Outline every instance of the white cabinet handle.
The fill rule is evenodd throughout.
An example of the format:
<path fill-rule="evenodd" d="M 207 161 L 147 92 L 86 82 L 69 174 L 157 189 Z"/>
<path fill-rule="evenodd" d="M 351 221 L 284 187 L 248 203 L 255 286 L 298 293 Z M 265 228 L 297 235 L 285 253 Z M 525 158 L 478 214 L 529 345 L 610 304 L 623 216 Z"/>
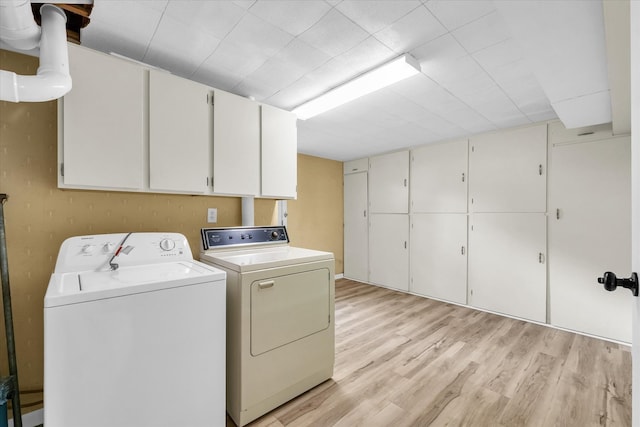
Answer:
<path fill-rule="evenodd" d="M 268 281 L 259 283 L 259 289 L 266 289 L 271 288 L 273 287 L 275 282 L 272 280 Z"/>

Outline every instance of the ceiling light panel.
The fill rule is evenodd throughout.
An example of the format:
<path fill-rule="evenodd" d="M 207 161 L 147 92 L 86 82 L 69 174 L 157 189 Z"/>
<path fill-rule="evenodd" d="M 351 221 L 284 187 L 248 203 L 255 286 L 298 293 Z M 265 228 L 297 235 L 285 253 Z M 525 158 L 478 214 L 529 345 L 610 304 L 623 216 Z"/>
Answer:
<path fill-rule="evenodd" d="M 336 88 L 311 101 L 304 104 L 292 111 L 301 119 L 306 119 L 322 113 L 341 105 L 419 73 L 420 69 L 417 61 L 408 55 L 403 55 Z"/>

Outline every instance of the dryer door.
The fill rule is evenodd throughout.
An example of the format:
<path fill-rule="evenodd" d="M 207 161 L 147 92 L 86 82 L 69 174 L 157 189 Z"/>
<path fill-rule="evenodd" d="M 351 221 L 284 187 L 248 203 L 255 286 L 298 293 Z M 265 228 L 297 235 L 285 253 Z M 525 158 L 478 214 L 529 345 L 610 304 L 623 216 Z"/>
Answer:
<path fill-rule="evenodd" d="M 303 338 L 328 328 L 330 324 L 330 270 L 325 268 L 301 272 L 253 281 L 251 285 L 251 355 L 255 356 Z"/>

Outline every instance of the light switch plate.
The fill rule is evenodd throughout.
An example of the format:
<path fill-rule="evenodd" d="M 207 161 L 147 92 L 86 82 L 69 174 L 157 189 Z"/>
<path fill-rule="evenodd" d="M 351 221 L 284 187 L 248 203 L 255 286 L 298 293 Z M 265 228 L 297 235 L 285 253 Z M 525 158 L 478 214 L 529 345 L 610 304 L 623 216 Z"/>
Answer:
<path fill-rule="evenodd" d="M 210 223 L 217 223 L 217 208 L 208 208 L 207 217 L 207 222 Z"/>

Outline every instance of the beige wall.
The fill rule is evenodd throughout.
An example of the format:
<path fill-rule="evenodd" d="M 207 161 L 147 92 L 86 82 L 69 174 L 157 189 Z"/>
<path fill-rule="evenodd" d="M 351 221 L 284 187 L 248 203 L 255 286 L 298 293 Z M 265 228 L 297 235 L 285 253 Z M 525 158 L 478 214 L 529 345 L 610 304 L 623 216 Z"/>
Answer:
<path fill-rule="evenodd" d="M 9 199 L 4 207 L 10 278 L 19 374 L 21 389 L 41 389 L 43 374 L 43 299 L 61 242 L 70 236 L 131 231 L 167 231 L 183 233 L 188 239 L 196 258 L 199 250 L 199 229 L 211 225 L 206 222 L 207 207 L 218 208 L 218 226 L 235 226 L 241 224 L 241 202 L 240 198 L 95 191 L 61 190 L 57 188 L 57 121 L 56 102 L 38 103 L 18 103 L 0 102 L 0 193 L 8 193 Z M 342 163 L 299 155 L 298 200 L 289 202 L 289 223 L 293 244 L 335 252 L 337 273 L 342 271 Z M 38 64 L 35 58 L 0 50 L 0 68 L 24 74 L 34 74 Z M 258 225 L 273 224 L 277 219 L 276 202 L 272 200 L 255 200 L 255 220 Z M 4 347 L 4 326 L 1 331 L 0 376 L 8 373 Z M 23 402 L 29 400 L 33 395 L 24 395 Z"/>

